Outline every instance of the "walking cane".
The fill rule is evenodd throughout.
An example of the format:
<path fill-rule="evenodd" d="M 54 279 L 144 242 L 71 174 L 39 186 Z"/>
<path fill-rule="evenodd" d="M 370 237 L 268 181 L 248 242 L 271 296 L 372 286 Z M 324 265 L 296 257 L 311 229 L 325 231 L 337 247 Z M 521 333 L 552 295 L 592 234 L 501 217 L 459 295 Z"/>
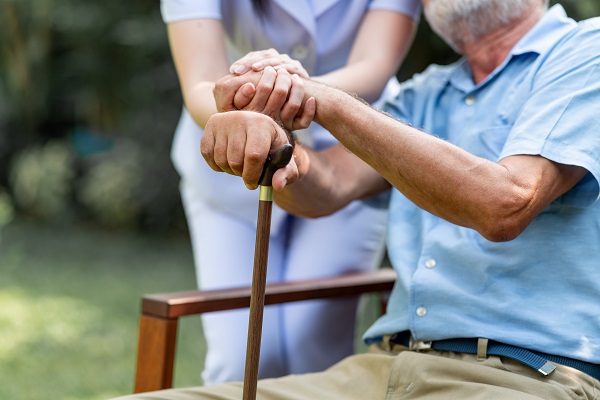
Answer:
<path fill-rule="evenodd" d="M 243 400 L 255 400 L 257 388 L 263 316 L 270 230 L 273 196 L 272 177 L 276 170 L 287 165 L 291 159 L 293 151 L 293 145 L 286 144 L 267 157 L 259 183 L 259 201 L 254 262 L 250 304 L 246 357 L 243 391 Z"/>

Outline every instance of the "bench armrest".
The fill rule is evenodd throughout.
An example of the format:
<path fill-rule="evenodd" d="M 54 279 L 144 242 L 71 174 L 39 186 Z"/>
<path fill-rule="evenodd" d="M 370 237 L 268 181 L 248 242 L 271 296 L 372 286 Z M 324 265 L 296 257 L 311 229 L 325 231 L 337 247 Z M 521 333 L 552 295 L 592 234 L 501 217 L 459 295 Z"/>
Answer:
<path fill-rule="evenodd" d="M 251 286 L 238 288 L 202 291 L 192 291 L 146 295 L 142 299 L 142 315 L 140 319 L 135 387 L 135 393 L 171 388 L 175 352 L 178 318 L 183 316 L 249 307 Z M 395 271 L 386 268 L 371 272 L 349 274 L 328 278 L 271 284 L 266 286 L 265 305 L 276 304 L 305 300 L 355 296 L 370 292 L 390 292 L 396 277 Z"/>

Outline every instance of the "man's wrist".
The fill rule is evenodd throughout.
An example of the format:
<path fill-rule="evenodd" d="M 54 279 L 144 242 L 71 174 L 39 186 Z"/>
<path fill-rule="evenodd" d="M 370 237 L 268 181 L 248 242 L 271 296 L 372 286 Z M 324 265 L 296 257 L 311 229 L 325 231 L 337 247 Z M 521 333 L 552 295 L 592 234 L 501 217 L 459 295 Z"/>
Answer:
<path fill-rule="evenodd" d="M 294 147 L 295 147 L 296 143 L 296 137 L 295 133 L 287 128 L 280 122 L 278 122 L 279 126 L 282 128 L 286 135 L 289 143 Z"/>
<path fill-rule="evenodd" d="M 285 131 L 289 142 L 294 148 L 296 145 L 296 136 L 294 132 L 293 131 L 286 128 L 285 127 Z"/>

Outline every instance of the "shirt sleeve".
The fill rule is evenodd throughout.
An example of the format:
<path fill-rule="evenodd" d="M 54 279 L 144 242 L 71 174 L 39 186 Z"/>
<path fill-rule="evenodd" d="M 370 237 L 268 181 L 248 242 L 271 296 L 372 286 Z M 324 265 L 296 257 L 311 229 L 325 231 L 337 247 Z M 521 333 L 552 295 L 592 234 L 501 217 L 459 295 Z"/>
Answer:
<path fill-rule="evenodd" d="M 164 22 L 168 23 L 191 19 L 203 18 L 210 19 L 222 19 L 221 8 L 221 0 L 161 0 L 161 14 Z"/>
<path fill-rule="evenodd" d="M 569 205 L 583 207 L 595 203 L 600 197 L 600 134 L 598 133 L 600 124 L 600 19 L 581 26 L 568 38 L 563 40 L 542 60 L 533 82 L 532 94 L 525 103 L 513 127 L 499 158 L 520 154 L 539 155 L 558 163 L 583 167 L 589 172 L 574 188 L 562 196 L 561 202 Z"/>
<path fill-rule="evenodd" d="M 430 101 L 427 100 L 432 93 L 439 93 L 441 85 L 446 85 L 448 71 L 452 71 L 451 66 L 441 66 L 433 64 L 426 68 L 423 72 L 414 74 L 409 80 L 402 82 L 396 96 L 386 101 L 382 109 L 396 119 L 404 123 L 412 126 L 418 129 L 426 129 L 426 115 L 430 112 L 429 107 Z"/>
<path fill-rule="evenodd" d="M 413 20 L 418 21 L 420 16 L 421 10 L 421 0 L 372 0 L 369 5 L 369 10 L 387 10 L 396 11 L 407 15 L 413 19 Z"/>

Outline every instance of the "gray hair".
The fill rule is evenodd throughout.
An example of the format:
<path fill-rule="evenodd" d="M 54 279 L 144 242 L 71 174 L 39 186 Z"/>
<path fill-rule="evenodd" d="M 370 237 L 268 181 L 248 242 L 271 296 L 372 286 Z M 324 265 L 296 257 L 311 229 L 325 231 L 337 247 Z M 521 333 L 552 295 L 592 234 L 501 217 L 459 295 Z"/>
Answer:
<path fill-rule="evenodd" d="M 547 9 L 549 0 L 429 0 L 429 4 L 424 9 L 425 16 L 432 28 L 456 50 L 460 52 L 464 45 L 471 43 L 496 30 L 524 16 L 536 3 L 544 9 Z"/>

